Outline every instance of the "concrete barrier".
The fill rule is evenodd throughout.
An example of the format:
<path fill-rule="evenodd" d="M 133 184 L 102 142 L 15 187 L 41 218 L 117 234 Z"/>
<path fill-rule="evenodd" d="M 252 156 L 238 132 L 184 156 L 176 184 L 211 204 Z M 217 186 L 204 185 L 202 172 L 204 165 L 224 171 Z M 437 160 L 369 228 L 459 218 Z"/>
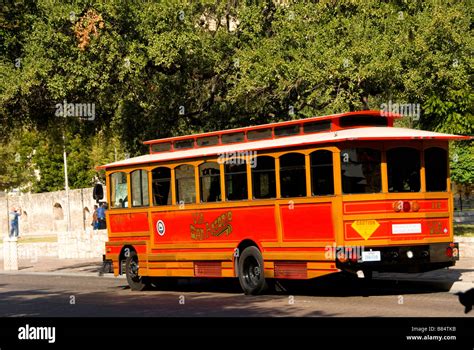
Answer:
<path fill-rule="evenodd" d="M 17 238 L 11 238 L 7 236 L 3 240 L 3 254 L 4 270 L 7 271 L 18 270 L 18 247 Z"/>
<path fill-rule="evenodd" d="M 459 242 L 460 258 L 469 257 L 474 257 L 474 237 L 465 237 L 455 236 L 454 238 L 454 242 Z"/>

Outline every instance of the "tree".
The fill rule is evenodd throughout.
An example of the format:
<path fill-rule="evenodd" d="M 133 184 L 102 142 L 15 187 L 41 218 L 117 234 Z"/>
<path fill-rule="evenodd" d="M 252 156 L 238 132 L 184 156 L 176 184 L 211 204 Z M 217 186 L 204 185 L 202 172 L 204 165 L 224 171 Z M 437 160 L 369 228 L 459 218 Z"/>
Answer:
<path fill-rule="evenodd" d="M 21 8 L 7 4 L 0 30 L 4 40 L 1 44 L 0 108 L 5 154 L 13 154 L 15 130 L 35 130 L 40 140 L 34 163 L 42 175 L 33 187 L 37 191 L 62 188 L 62 133 L 66 131 L 68 152 L 71 158 L 71 187 L 87 186 L 95 167 L 128 153 L 132 156 L 146 152 L 143 140 L 368 108 L 378 109 L 382 103 L 413 103 L 423 106 L 420 120 L 410 124 L 420 128 L 472 135 L 472 55 L 473 39 L 471 25 L 472 7 L 468 1 L 358 1 L 276 2 L 268 0 L 256 2 L 174 1 L 152 2 L 114 0 L 103 2 L 80 0 L 70 4 L 39 1 Z M 86 121 L 76 118 L 58 119 L 55 106 L 63 102 L 95 105 L 95 119 Z M 453 175 L 458 171 L 464 173 L 459 179 L 473 177 L 457 163 L 453 163 Z"/>

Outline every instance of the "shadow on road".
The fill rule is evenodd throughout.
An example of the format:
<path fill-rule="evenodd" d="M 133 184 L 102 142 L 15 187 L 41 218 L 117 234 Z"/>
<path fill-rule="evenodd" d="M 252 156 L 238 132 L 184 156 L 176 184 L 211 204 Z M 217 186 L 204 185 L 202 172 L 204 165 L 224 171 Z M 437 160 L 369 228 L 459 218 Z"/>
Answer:
<path fill-rule="evenodd" d="M 282 280 L 272 281 L 269 285 L 266 295 L 297 295 L 318 296 L 341 297 L 394 295 L 407 294 L 420 294 L 444 292 L 449 291 L 453 282 L 435 283 L 427 283 L 423 281 L 378 279 L 368 280 L 353 278 L 343 274 L 334 274 L 310 280 Z M 149 291 L 199 292 L 238 294 L 242 293 L 238 280 L 236 278 L 216 279 L 183 279 L 163 278 L 154 280 L 153 287 Z"/>
<path fill-rule="evenodd" d="M 5 287 L 0 290 L 0 317 L 230 317 L 284 317 L 293 316 L 296 311 L 302 316 L 315 317 L 322 317 L 337 316 L 337 314 L 328 313 L 321 310 L 305 309 L 295 305 L 288 305 L 287 299 L 276 296 L 250 296 L 246 297 L 239 294 L 225 296 L 206 292 L 195 292 L 184 295 L 180 293 L 162 291 L 153 293 L 124 291 L 122 286 L 107 288 L 102 291 L 87 292 L 70 289 L 43 288 L 23 290 L 4 291 L 8 285 L 4 285 Z"/>

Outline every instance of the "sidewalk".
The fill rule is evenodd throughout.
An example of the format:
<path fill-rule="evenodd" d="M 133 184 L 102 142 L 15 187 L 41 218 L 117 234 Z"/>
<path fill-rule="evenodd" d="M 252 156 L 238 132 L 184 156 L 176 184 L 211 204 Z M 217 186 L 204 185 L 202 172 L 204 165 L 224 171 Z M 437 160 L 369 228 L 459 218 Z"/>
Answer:
<path fill-rule="evenodd" d="M 19 261 L 19 271 L 3 271 L 3 260 L 0 260 L 0 274 L 33 274 L 60 275 L 69 275 L 93 277 L 97 276 L 108 277 L 113 277 L 113 273 L 108 273 L 102 274 L 102 268 L 103 264 L 101 258 L 87 259 L 60 259 L 56 257 L 39 257 L 35 260 L 29 260 L 27 259 Z"/>
<path fill-rule="evenodd" d="M 474 288 L 474 258 L 461 258 L 454 267 L 422 273 L 411 274 L 393 273 L 374 273 L 373 279 L 388 280 L 412 281 L 426 284 L 441 285 L 452 292 L 465 291 Z M 3 260 L 0 260 L 0 274 L 30 274 L 63 275 L 70 275 L 92 277 L 114 277 L 112 273 L 108 273 L 102 274 L 102 259 L 60 259 L 53 257 L 40 257 L 35 261 L 24 260 L 20 262 L 19 271 L 3 271 Z"/>

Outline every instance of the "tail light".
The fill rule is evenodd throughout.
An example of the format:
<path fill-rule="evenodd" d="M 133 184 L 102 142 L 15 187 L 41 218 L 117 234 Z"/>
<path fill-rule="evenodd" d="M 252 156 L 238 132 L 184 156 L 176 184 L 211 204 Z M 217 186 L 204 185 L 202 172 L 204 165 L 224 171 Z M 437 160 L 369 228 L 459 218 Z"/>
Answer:
<path fill-rule="evenodd" d="M 393 204 L 393 208 L 395 212 L 400 212 L 402 210 L 403 206 L 403 202 L 401 201 L 395 201 Z"/>
<path fill-rule="evenodd" d="M 447 257 L 451 257 L 449 258 L 453 257 L 453 248 L 449 247 L 447 249 L 446 247 L 446 252 L 445 252 Z"/>
<path fill-rule="evenodd" d="M 403 211 L 406 212 L 410 211 L 411 207 L 410 202 L 403 202 Z"/>
<path fill-rule="evenodd" d="M 347 254 L 348 256 L 350 261 L 354 263 L 358 261 L 359 259 L 357 252 L 351 248 L 347 248 Z"/>
<path fill-rule="evenodd" d="M 403 210 L 403 212 L 409 212 L 412 208 L 414 212 L 419 210 L 419 204 L 416 202 L 411 203 L 407 201 L 395 201 L 393 204 L 393 208 L 395 212 L 399 212 Z"/>
<path fill-rule="evenodd" d="M 354 254 L 353 254 L 350 259 L 351 262 L 354 263 L 358 262 L 358 257 Z"/>
<path fill-rule="evenodd" d="M 339 252 L 337 255 L 338 260 L 342 263 L 344 263 L 348 261 L 347 255 L 342 252 Z"/>

